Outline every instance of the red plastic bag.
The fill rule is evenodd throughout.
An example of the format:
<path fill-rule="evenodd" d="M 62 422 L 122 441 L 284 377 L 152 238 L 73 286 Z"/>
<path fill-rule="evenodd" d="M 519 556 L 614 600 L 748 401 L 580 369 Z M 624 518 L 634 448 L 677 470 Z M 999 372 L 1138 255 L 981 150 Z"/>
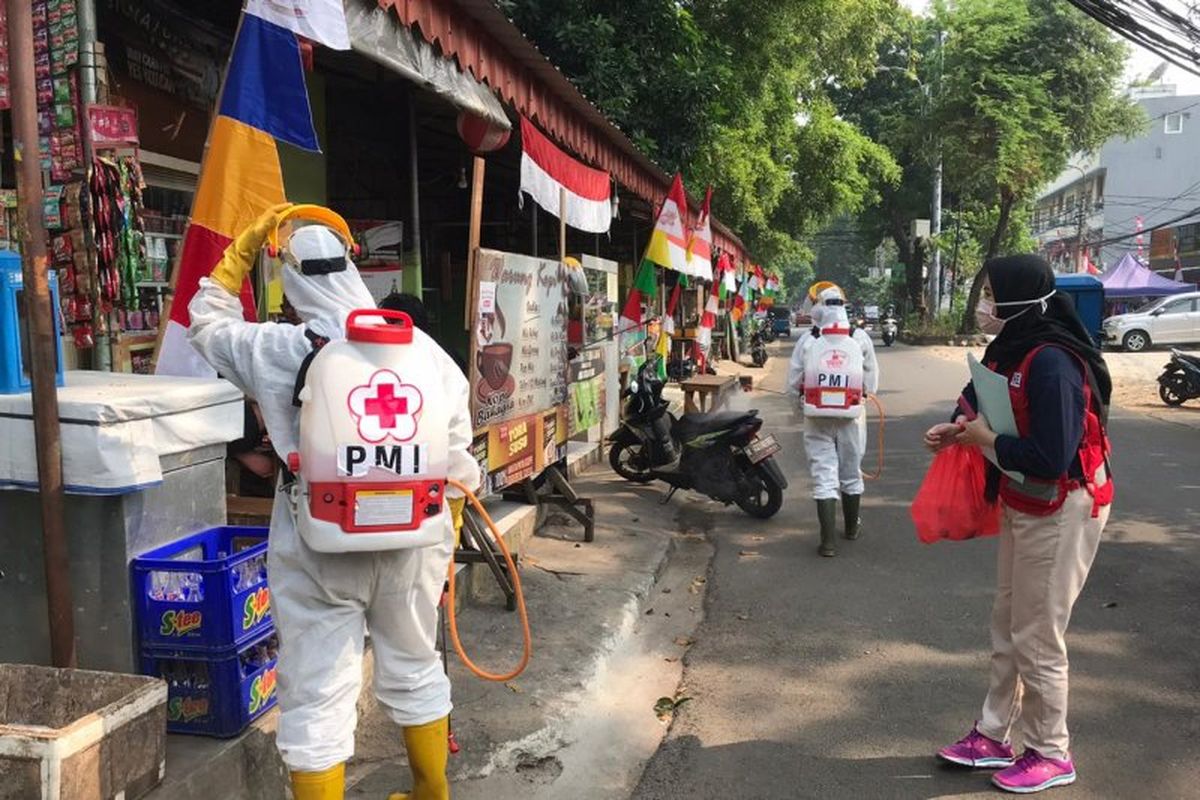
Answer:
<path fill-rule="evenodd" d="M 997 502 L 989 503 L 985 498 L 986 462 L 978 447 L 953 444 L 936 454 L 914 499 L 910 511 L 919 539 L 926 544 L 942 539 L 961 540 L 998 534 L 1000 527 L 1000 508 Z"/>

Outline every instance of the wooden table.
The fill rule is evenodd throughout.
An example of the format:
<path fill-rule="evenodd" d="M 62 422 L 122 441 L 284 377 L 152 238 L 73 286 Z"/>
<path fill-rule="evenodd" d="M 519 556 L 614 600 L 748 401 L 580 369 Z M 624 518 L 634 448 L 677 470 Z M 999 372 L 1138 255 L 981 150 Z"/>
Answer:
<path fill-rule="evenodd" d="M 680 383 L 684 396 L 684 405 L 685 413 L 707 413 L 715 409 L 721 402 L 724 395 L 735 390 L 738 382 L 735 377 L 714 375 L 699 375 Z"/>

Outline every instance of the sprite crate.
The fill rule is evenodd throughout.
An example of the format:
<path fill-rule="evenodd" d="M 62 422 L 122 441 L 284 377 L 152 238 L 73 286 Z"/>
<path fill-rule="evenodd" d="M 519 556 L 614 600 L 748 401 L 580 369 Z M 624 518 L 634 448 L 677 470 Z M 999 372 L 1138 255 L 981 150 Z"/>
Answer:
<path fill-rule="evenodd" d="M 172 733 L 192 734 L 226 738 L 238 735 L 253 721 L 276 704 L 276 669 L 278 654 L 278 637 L 271 628 L 263 636 L 240 646 L 216 652 L 205 652 L 158 647 L 142 647 L 141 670 L 143 674 L 160 678 L 167 683 L 167 730 Z"/>
<path fill-rule="evenodd" d="M 131 582 L 140 645 L 203 651 L 226 649 L 256 638 L 273 627 L 267 578 L 267 528 L 223 526 L 201 531 L 148 552 L 134 559 L 131 564 Z"/>

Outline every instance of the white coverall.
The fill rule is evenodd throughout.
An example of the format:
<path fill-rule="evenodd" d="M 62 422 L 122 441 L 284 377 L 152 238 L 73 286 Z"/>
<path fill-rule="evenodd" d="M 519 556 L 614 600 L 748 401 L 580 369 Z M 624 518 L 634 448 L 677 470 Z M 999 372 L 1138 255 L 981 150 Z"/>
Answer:
<path fill-rule="evenodd" d="M 280 638 L 279 685 L 280 722 L 276 741 L 284 761 L 292 772 L 320 772 L 348 760 L 353 754 L 365 632 L 369 628 L 375 654 L 375 694 L 400 726 L 424 725 L 451 712 L 450 685 L 436 648 L 437 608 L 455 543 L 450 511 L 443 514 L 447 526 L 442 544 L 427 548 L 344 554 L 316 553 L 300 539 L 287 494 L 278 494 L 269 527 L 269 576 L 273 612 Z M 343 272 L 309 277 L 290 267 L 283 271 L 284 292 L 305 325 L 244 322 L 241 300 L 207 277 L 190 304 L 190 342 L 217 371 L 257 401 L 276 452 L 283 458 L 298 449 L 300 409 L 292 405 L 293 388 L 301 363 L 312 349 L 304 327 L 328 339 L 344 338 L 345 320 L 352 309 L 376 306 L 352 263 Z M 479 484 L 479 467 L 469 451 L 472 440 L 467 381 L 450 357 L 428 336 L 416 329 L 412 346 L 425 350 L 428 369 L 439 374 L 446 403 L 453 405 L 448 474 L 471 488 Z"/>
<path fill-rule="evenodd" d="M 813 496 L 815 500 L 837 499 L 840 493 L 859 496 L 866 491 L 860 466 L 866 449 L 866 409 L 855 418 L 818 417 L 806 416 L 804 423 L 804 440 L 813 486 Z M 804 377 L 808 351 L 815 340 L 810 332 L 805 332 L 797 342 L 790 360 L 787 384 L 789 394 L 799 396 Z M 851 338 L 863 349 L 864 390 L 872 395 L 877 392 L 879 381 L 879 370 L 872 341 L 865 331 L 855 327 Z M 812 311 L 814 324 L 822 328 L 837 322 L 839 326 L 849 324 L 843 307 L 816 305 Z"/>

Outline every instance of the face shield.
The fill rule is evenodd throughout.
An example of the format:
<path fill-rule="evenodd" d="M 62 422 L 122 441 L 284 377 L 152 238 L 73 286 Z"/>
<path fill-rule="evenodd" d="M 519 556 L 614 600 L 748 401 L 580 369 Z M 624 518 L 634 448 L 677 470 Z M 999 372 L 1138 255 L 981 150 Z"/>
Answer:
<path fill-rule="evenodd" d="M 329 338 L 340 338 L 344 333 L 345 319 L 351 311 L 363 308 L 375 308 L 376 304 L 349 256 L 349 244 L 325 225 L 314 224 L 295 229 L 281 250 L 283 290 L 301 319 L 315 334 Z"/>

